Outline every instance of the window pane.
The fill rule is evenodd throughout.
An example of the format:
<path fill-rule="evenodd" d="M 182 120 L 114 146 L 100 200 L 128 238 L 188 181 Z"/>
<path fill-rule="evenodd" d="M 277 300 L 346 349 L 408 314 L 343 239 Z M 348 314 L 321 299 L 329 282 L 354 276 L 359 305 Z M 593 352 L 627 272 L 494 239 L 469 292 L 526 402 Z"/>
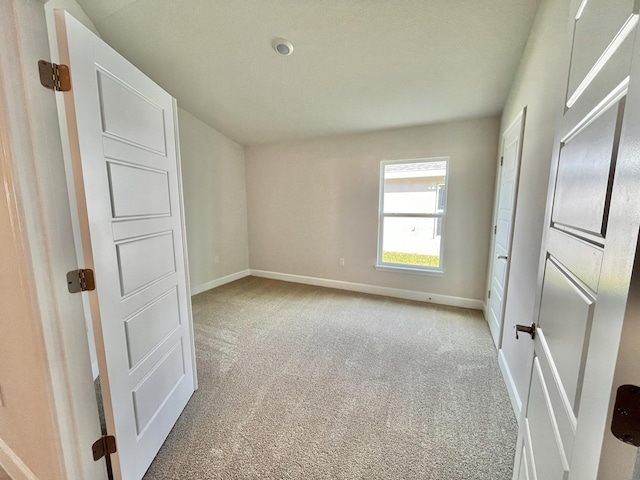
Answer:
<path fill-rule="evenodd" d="M 444 188 L 446 172 L 446 161 L 437 161 L 435 162 L 418 162 L 402 164 L 389 164 L 384 166 L 384 213 L 442 213 L 444 209 Z"/>
<path fill-rule="evenodd" d="M 383 219 L 383 230 L 382 261 L 388 263 L 395 263 L 436 268 L 440 268 L 441 218 L 388 217 Z"/>
<path fill-rule="evenodd" d="M 447 159 L 439 158 L 400 162 L 382 162 L 382 177 L 380 197 L 382 210 L 379 227 L 380 231 L 379 258 L 380 263 L 404 265 L 429 270 L 442 270 L 442 261 L 440 257 L 444 219 L 446 212 Z"/>

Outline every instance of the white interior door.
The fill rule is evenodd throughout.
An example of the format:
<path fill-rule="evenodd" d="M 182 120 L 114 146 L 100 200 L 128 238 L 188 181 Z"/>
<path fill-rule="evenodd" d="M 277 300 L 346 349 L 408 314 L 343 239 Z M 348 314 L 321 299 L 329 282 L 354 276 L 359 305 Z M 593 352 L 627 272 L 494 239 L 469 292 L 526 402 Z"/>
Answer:
<path fill-rule="evenodd" d="M 85 267 L 95 271 L 96 290 L 88 294 L 94 329 L 108 433 L 116 437 L 118 452 L 111 457 L 115 478 L 138 480 L 142 477 L 194 391 L 194 370 L 189 287 L 187 282 L 179 162 L 177 150 L 175 102 L 169 95 L 66 12 L 58 11 L 56 17 L 61 60 L 70 67 L 72 87 L 64 96 L 72 155 L 73 180 L 76 194 Z"/>
<path fill-rule="evenodd" d="M 599 475 L 603 442 L 610 435 L 608 420 L 611 408 L 610 396 L 638 233 L 638 193 L 640 189 L 638 142 L 640 85 L 632 67 L 640 58 L 637 47 L 637 3 L 632 0 L 585 0 L 577 5 L 565 110 L 556 138 L 555 159 L 547 210 L 547 230 L 541 259 L 533 366 L 529 394 L 521 419 L 514 478 L 548 480 L 567 479 L 625 478 Z M 530 336 L 521 333 L 520 342 L 531 342 Z"/>
<path fill-rule="evenodd" d="M 496 219 L 494 230 L 494 237 L 491 266 L 491 279 L 488 315 L 488 321 L 493 340 L 497 348 L 500 348 L 505 303 L 507 290 L 513 229 L 513 223 L 515 212 L 522 147 L 522 140 L 526 109 L 524 109 L 505 131 L 502 138 L 501 164 L 499 177 Z"/>

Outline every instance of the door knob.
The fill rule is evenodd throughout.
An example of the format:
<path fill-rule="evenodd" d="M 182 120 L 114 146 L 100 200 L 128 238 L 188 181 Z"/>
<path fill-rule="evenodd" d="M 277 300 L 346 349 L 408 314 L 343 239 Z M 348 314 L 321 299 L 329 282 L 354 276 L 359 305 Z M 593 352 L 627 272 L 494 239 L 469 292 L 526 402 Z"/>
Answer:
<path fill-rule="evenodd" d="M 514 325 L 514 327 L 516 331 L 516 339 L 519 339 L 518 332 L 522 332 L 530 334 L 531 338 L 531 339 L 535 339 L 536 327 L 535 323 L 533 323 L 529 326 L 521 325 Z"/>
<path fill-rule="evenodd" d="M 508 258 L 508 256 L 501 255 L 496 258 L 501 259 L 507 260 Z"/>

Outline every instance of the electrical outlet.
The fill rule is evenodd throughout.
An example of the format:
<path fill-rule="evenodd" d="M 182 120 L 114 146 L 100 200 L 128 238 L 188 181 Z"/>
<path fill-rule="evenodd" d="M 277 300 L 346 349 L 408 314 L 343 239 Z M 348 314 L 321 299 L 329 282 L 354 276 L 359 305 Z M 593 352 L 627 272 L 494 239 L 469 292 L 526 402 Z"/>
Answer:
<path fill-rule="evenodd" d="M 345 265 L 345 260 L 344 258 L 340 258 L 339 261 L 339 265 L 340 267 L 344 267 Z"/>
<path fill-rule="evenodd" d="M 219 256 L 216 255 L 214 258 L 214 262 L 215 264 L 219 264 L 220 262 Z"/>

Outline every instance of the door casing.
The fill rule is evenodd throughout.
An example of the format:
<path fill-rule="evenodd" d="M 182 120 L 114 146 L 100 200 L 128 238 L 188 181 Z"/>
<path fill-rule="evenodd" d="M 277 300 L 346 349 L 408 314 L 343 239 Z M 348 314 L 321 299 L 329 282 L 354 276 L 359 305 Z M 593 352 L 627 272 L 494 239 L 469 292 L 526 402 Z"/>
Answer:
<path fill-rule="evenodd" d="M 54 92 L 41 87 L 37 73 L 37 60 L 51 58 L 43 3 L 35 0 L 8 0 L 7 12 L 3 11 L 2 22 L 10 22 L 16 27 L 4 31 L 12 32 L 11 42 L 3 45 L 3 58 L 7 63 L 0 73 L 0 90 L 10 94 L 11 102 L 0 102 L 3 116 L 7 119 L 6 141 L 15 147 L 9 159 L 14 175 L 12 179 L 19 216 L 14 226 L 24 240 L 26 257 L 25 274 L 32 279 L 26 287 L 32 292 L 32 307 L 41 326 L 41 337 L 38 343 L 44 354 L 50 379 L 48 401 L 50 407 L 48 411 L 55 429 L 55 436 L 49 440 L 55 445 L 60 469 L 51 468 L 51 480 L 108 479 L 104 462 L 94 462 L 90 446 L 101 435 L 91 369 L 81 297 L 67 293 L 65 273 L 78 268 L 73 237 L 64 169 L 64 161 Z M 14 459 L 13 464 L 26 478 L 31 478 L 20 464 L 20 459 Z"/>
<path fill-rule="evenodd" d="M 525 107 L 508 126 L 503 133 L 501 137 L 501 145 L 500 154 L 502 159 L 504 155 L 505 145 L 509 133 L 514 134 L 513 129 L 518 129 L 516 161 L 515 171 L 515 184 L 511 209 L 511 215 L 510 230 L 508 234 L 507 256 L 508 256 L 504 283 L 503 288 L 503 294 L 500 311 L 500 316 L 497 334 L 491 331 L 495 346 L 500 351 L 504 327 L 504 315 L 508 292 L 508 285 L 514 227 L 516 214 L 521 159 L 523 150 L 522 145 L 523 141 L 527 107 Z M 492 291 L 493 278 L 496 259 L 497 226 L 499 218 L 500 198 L 503 193 L 502 188 L 502 177 L 503 169 L 501 160 L 499 164 L 496 182 L 496 189 L 493 224 L 495 229 L 492 238 L 492 243 L 488 283 L 488 288 L 491 292 L 491 297 L 488 298 L 485 314 L 486 319 L 489 324 L 491 330 L 491 302 L 496 292 Z"/>

